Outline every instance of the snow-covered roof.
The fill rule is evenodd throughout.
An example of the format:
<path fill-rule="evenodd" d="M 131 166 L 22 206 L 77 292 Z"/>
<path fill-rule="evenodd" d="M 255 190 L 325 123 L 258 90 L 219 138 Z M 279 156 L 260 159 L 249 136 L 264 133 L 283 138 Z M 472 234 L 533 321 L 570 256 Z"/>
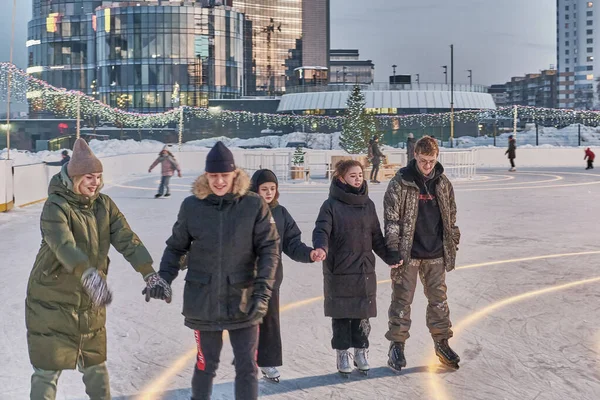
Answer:
<path fill-rule="evenodd" d="M 400 90 L 382 90 L 380 91 L 363 91 L 367 108 L 430 109 L 450 109 L 450 91 Z M 278 108 L 278 112 L 285 112 L 318 109 L 324 110 L 331 109 L 345 109 L 350 91 L 335 91 L 331 92 L 323 92 L 288 94 L 283 95 Z M 495 109 L 496 107 L 492 96 L 487 93 L 454 91 L 454 103 L 455 109 Z"/>

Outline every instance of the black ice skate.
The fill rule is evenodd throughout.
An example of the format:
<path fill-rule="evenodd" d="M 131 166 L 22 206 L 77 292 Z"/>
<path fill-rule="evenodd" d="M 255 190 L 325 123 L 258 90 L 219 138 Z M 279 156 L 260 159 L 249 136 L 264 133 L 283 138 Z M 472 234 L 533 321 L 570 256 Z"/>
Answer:
<path fill-rule="evenodd" d="M 163 196 L 165 197 L 169 197 L 172 195 L 169 193 L 167 193 Z"/>
<path fill-rule="evenodd" d="M 438 342 L 435 342 L 435 351 L 441 363 L 451 368 L 455 369 L 459 369 L 460 358 L 450 347 L 448 343 L 448 339 L 443 339 Z"/>
<path fill-rule="evenodd" d="M 163 195 L 159 194 L 155 194 L 154 198 L 155 196 L 155 198 L 159 198 Z"/>
<path fill-rule="evenodd" d="M 275 367 L 262 367 L 260 368 L 264 378 L 270 381 L 277 383 L 279 383 L 280 374 L 277 368 Z"/>
<path fill-rule="evenodd" d="M 404 353 L 405 344 L 401 342 L 391 342 L 388 357 L 388 366 L 399 373 L 406 365 L 406 361 Z"/>

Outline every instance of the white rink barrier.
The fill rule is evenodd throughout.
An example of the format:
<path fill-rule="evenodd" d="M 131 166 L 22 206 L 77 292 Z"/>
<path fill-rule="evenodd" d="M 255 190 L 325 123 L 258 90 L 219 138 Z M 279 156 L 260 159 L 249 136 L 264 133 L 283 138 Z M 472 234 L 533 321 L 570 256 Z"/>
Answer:
<path fill-rule="evenodd" d="M 12 160 L 0 160 L 0 212 L 4 212 L 8 211 L 13 208 L 14 204 L 13 186 Z"/>
<path fill-rule="evenodd" d="M 12 160 L 0 160 L 0 211 L 9 209 L 13 206 L 23 206 L 42 201 L 47 197 L 49 179 L 61 169 L 58 167 L 49 167 L 44 164 L 25 165 L 12 167 Z M 468 179 L 474 176 L 479 168 L 508 168 L 509 162 L 503 148 L 478 148 L 474 149 L 441 150 L 440 159 L 448 175 L 453 178 Z M 538 147 L 517 148 L 516 168 L 526 168 L 531 167 L 544 168 L 585 167 L 584 148 Z M 237 165 L 247 170 L 250 175 L 259 168 L 271 168 L 283 182 L 291 179 L 292 164 L 294 149 L 252 150 L 232 149 Z M 117 182 L 136 176 L 148 176 L 148 168 L 159 154 L 153 153 L 144 153 L 103 157 L 104 175 L 106 183 Z M 325 179 L 331 176 L 331 161 L 333 156 L 348 155 L 341 150 L 305 150 L 304 161 L 305 179 Z M 190 152 L 174 152 L 185 176 L 203 170 L 208 149 L 204 151 Z M 406 152 L 397 150 L 384 150 L 390 164 L 406 165 Z M 151 174 L 160 175 L 160 165 Z M 592 148 L 600 156 L 600 147 Z"/>

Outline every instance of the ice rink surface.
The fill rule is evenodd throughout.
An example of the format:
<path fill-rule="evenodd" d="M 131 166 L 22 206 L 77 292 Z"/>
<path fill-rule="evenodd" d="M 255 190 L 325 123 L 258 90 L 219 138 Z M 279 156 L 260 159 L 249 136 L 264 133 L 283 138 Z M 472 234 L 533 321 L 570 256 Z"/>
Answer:
<path fill-rule="evenodd" d="M 284 361 L 281 384 L 260 381 L 260 397 L 271 399 L 474 399 L 529 399 L 533 400 L 600 399 L 600 174 L 582 170 L 574 170 L 480 171 L 476 180 L 455 182 L 459 226 L 462 232 L 457 269 L 447 275 L 449 302 L 455 335 L 449 342 L 462 358 L 460 370 L 452 371 L 439 367 L 425 322 L 426 303 L 420 282 L 412 309 L 411 337 L 406 344 L 407 367 L 398 375 L 386 367 L 388 344 L 384 337 L 391 290 L 388 267 L 378 258 L 378 317 L 371 320 L 370 374 L 366 378 L 355 371 L 348 380 L 338 376 L 334 353 L 330 346 L 331 320 L 323 316 L 321 264 L 298 264 L 284 257 L 284 281 L 281 291 Z M 181 314 L 183 275 L 173 283 L 175 298 L 171 304 L 155 301 L 146 304 L 141 294 L 143 279 L 113 250 L 108 281 L 115 298 L 108 311 L 109 361 L 113 399 L 189 399 L 195 347 L 193 332 L 184 326 Z M 0 358 L 0 400 L 27 400 L 32 369 L 28 361 L 24 315 L 24 302 L 27 280 L 40 243 L 39 220 L 41 204 L 0 215 Z M 149 249 L 157 267 L 182 200 L 188 195 L 195 175 L 188 171 L 183 179 L 172 178 L 172 198 L 154 199 L 159 176 L 136 177 L 120 185 L 107 185 L 103 192 L 111 196 Z M 310 244 L 311 232 L 320 206 L 329 193 L 326 181 L 312 184 L 282 183 L 280 200 L 302 228 L 304 241 Z M 231 347 L 226 339 L 212 399 L 233 399 L 233 372 Z M 80 373 L 66 370 L 59 383 L 59 399 L 86 399 Z M 387 183 L 370 186 L 370 193 L 382 218 L 382 202 Z"/>

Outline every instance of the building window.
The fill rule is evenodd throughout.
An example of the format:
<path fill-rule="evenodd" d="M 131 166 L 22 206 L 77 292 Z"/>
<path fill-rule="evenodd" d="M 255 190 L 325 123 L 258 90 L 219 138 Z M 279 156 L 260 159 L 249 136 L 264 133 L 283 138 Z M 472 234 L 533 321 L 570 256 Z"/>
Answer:
<path fill-rule="evenodd" d="M 587 49 L 587 53 L 593 53 L 593 48 L 592 47 L 588 47 Z"/>
<path fill-rule="evenodd" d="M 569 45 L 570 42 L 569 41 L 565 41 L 565 46 L 569 46 L 570 44 Z"/>
<path fill-rule="evenodd" d="M 565 23 L 565 29 L 568 29 L 569 27 L 569 23 Z"/>
<path fill-rule="evenodd" d="M 588 56 L 587 59 L 588 62 L 590 62 L 594 61 L 594 57 L 592 56 Z"/>
<path fill-rule="evenodd" d="M 586 76 L 587 80 L 592 80 L 594 79 L 594 75 L 593 74 L 589 74 Z"/>
<path fill-rule="evenodd" d="M 587 2 L 587 6 L 588 8 L 592 8 L 593 7 L 593 3 L 594 2 L 591 1 Z"/>
<path fill-rule="evenodd" d="M 593 38 L 588 38 L 587 40 L 587 44 L 593 44 Z"/>
<path fill-rule="evenodd" d="M 569 5 L 566 5 L 565 7 L 565 11 L 569 11 Z"/>
<path fill-rule="evenodd" d="M 592 35 L 593 33 L 593 29 L 589 29 L 586 31 L 587 35 Z"/>
<path fill-rule="evenodd" d="M 570 68 L 568 67 L 566 67 L 565 70 L 565 72 L 570 72 Z"/>
<path fill-rule="evenodd" d="M 587 26 L 592 26 L 593 24 L 593 20 L 587 20 L 586 22 Z"/>
<path fill-rule="evenodd" d="M 570 63 L 570 59 L 566 58 L 568 59 L 565 59 L 565 63 L 568 64 Z"/>
<path fill-rule="evenodd" d="M 589 71 L 593 71 L 593 66 L 586 66 L 586 70 Z"/>
<path fill-rule="evenodd" d="M 569 38 L 567 37 L 569 37 L 569 32 L 565 32 L 565 37 Z"/>
<path fill-rule="evenodd" d="M 565 20 L 569 20 L 570 18 L 569 14 L 566 14 L 565 16 Z"/>
<path fill-rule="evenodd" d="M 565 50 L 565 55 L 569 55 L 570 54 L 570 50 L 568 49 Z"/>
<path fill-rule="evenodd" d="M 586 14 L 586 16 L 591 17 L 593 16 L 593 11 L 587 11 Z"/>

